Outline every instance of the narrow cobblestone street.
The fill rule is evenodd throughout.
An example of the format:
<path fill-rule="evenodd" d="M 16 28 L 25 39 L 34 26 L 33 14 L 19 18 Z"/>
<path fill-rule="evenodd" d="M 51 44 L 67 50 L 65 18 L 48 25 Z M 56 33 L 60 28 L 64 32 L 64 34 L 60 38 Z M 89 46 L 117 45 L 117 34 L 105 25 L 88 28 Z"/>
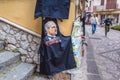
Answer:
<path fill-rule="evenodd" d="M 87 74 L 88 80 L 120 80 L 120 31 L 113 30 L 111 29 L 109 33 L 108 31 L 108 35 L 106 38 L 104 32 L 104 27 L 97 27 L 96 33 L 92 35 L 91 28 L 92 27 L 87 25 L 86 27 L 88 47 L 87 48 L 87 54 L 86 58 L 87 64 Z"/>

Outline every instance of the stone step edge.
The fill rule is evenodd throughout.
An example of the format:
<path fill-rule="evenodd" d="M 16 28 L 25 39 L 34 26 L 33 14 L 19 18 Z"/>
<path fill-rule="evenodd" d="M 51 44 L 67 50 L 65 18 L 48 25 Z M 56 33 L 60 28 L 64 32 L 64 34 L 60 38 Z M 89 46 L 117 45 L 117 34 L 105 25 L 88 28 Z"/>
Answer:
<path fill-rule="evenodd" d="M 0 58 L 6 58 L 5 60 L 1 60 L 0 65 L 0 72 L 4 70 L 6 70 L 4 69 L 8 67 L 13 64 L 14 64 L 19 61 L 20 61 L 20 53 L 16 53 L 8 51 L 3 51 L 5 52 L 0 53 Z M 9 59 L 8 57 L 7 59 L 7 55 L 9 56 L 9 55 L 7 54 L 12 54 L 13 55 L 10 55 Z M 6 57 L 4 57 L 5 55 Z"/>
<path fill-rule="evenodd" d="M 28 76 L 29 77 L 33 74 L 35 67 L 35 65 L 26 63 L 21 62 L 23 63 L 20 64 L 9 72 L 5 74 L 1 77 L 0 76 L 0 80 L 11 80 L 9 79 L 14 80 L 28 80 Z"/>
<path fill-rule="evenodd" d="M 19 61 L 15 64 L 13 64 L 8 67 L 3 71 L 0 73 L 0 77 L 7 73 L 11 70 L 13 69 L 22 63 L 23 62 Z"/>
<path fill-rule="evenodd" d="M 10 59 L 11 59 L 17 56 L 20 57 L 20 53 L 16 53 L 9 51 L 2 51 L 1 53 L 0 51 L 0 56 L 2 59 L 5 55 L 6 57 L 10 55 L 7 54 L 13 54 L 9 56 L 12 56 L 8 58 Z M 7 61 L 8 60 L 9 61 L 7 57 L 5 60 Z M 0 64 L 4 63 L 0 61 Z M 20 59 L 20 58 L 19 57 L 19 59 Z"/>

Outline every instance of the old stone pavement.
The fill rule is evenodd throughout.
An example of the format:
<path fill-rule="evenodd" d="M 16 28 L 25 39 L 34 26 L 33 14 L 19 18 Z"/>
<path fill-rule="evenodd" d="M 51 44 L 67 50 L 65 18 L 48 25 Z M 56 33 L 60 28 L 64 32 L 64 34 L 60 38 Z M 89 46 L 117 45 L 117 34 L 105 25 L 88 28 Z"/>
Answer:
<path fill-rule="evenodd" d="M 86 48 L 86 57 L 87 71 L 86 75 L 87 75 L 88 80 L 120 80 L 120 31 L 112 30 L 111 28 L 110 32 L 109 32 L 107 37 L 105 37 L 105 34 L 104 27 L 97 26 L 97 28 L 96 33 L 92 35 L 91 26 L 88 26 L 87 24 L 86 29 L 87 40 L 88 46 Z"/>

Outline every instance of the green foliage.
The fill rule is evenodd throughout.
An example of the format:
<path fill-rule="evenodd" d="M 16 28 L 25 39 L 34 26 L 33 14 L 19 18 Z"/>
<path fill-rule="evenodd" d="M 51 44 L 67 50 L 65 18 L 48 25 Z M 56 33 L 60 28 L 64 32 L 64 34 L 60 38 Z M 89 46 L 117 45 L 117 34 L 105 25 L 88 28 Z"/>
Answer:
<path fill-rule="evenodd" d="M 120 32 L 120 25 L 116 25 L 112 27 L 112 29 L 119 30 Z"/>
<path fill-rule="evenodd" d="M 6 50 L 0 50 L 0 53 L 4 52 Z"/>
<path fill-rule="evenodd" d="M 18 49 L 14 49 L 13 51 L 12 49 L 12 52 L 17 53 L 19 53 L 19 50 Z"/>

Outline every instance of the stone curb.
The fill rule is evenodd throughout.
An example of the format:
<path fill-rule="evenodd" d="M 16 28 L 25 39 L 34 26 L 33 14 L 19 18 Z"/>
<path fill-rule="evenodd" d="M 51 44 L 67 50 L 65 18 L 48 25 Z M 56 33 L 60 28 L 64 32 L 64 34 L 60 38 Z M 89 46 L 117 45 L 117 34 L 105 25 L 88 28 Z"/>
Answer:
<path fill-rule="evenodd" d="M 98 68 L 95 60 L 94 54 L 95 52 L 93 46 L 94 48 L 93 44 L 89 38 L 89 36 L 87 33 L 87 40 L 88 46 L 86 48 L 86 56 L 87 70 L 87 76 L 88 80 L 101 80 L 101 78 L 99 74 Z"/>

